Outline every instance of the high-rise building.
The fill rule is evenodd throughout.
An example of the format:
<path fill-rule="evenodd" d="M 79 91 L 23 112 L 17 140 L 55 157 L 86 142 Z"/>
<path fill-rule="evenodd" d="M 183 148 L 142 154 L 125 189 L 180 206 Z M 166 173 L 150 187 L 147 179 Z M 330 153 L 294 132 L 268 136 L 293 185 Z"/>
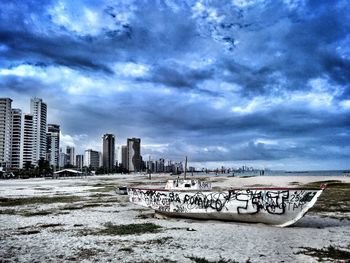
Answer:
<path fill-rule="evenodd" d="M 126 169 L 127 169 L 128 155 L 127 150 L 127 146 L 122 146 L 121 149 L 121 163 L 123 168 Z"/>
<path fill-rule="evenodd" d="M 127 168 L 129 172 L 140 172 L 141 170 L 141 157 L 140 153 L 141 139 L 139 138 L 128 138 L 127 141 L 127 159 L 128 157 L 127 164 Z"/>
<path fill-rule="evenodd" d="M 70 146 L 67 146 L 66 149 L 66 153 L 68 157 L 68 164 L 74 166 L 75 166 L 75 148 Z"/>
<path fill-rule="evenodd" d="M 34 140 L 33 119 L 33 115 L 25 114 L 24 113 L 23 120 L 23 168 L 27 168 L 33 164 L 33 152 Z"/>
<path fill-rule="evenodd" d="M 50 165 L 57 167 L 59 166 L 59 159 L 60 139 L 60 126 L 56 124 L 48 124 L 47 135 L 47 142 L 46 146 L 47 160 L 49 161 Z"/>
<path fill-rule="evenodd" d="M 91 149 L 87 150 L 85 150 L 84 155 L 84 166 L 90 167 L 94 169 L 96 169 L 100 167 L 100 153 Z"/>
<path fill-rule="evenodd" d="M 68 156 L 67 154 L 63 152 L 62 148 L 60 148 L 59 153 L 59 167 L 61 168 L 65 167 L 68 163 Z"/>
<path fill-rule="evenodd" d="M 34 133 L 33 142 L 34 142 L 33 149 L 33 164 L 37 164 L 38 160 L 42 158 L 46 158 L 46 142 L 47 144 L 46 137 L 47 115 L 47 105 L 39 98 L 32 98 L 31 101 L 31 113 L 33 116 L 33 129 Z"/>
<path fill-rule="evenodd" d="M 84 165 L 84 155 L 76 155 L 76 165 L 77 169 L 82 170 Z"/>
<path fill-rule="evenodd" d="M 115 165 L 115 136 L 112 134 L 104 134 L 102 138 L 103 140 L 103 167 L 108 169 L 109 170 L 113 169 L 113 168 Z"/>
<path fill-rule="evenodd" d="M 10 168 L 11 162 L 11 144 L 12 124 L 11 109 L 12 99 L 8 98 L 0 98 L 0 167 Z"/>
<path fill-rule="evenodd" d="M 24 127 L 22 111 L 19 109 L 12 109 L 12 135 L 11 156 L 11 168 L 14 169 L 22 169 L 23 167 L 23 129 Z"/>

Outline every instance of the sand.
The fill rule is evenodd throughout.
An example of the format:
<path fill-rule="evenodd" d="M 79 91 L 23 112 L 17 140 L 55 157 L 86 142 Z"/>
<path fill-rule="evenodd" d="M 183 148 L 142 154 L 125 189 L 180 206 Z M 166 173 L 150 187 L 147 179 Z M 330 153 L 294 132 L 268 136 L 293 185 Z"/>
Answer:
<path fill-rule="evenodd" d="M 310 212 L 293 227 L 279 228 L 262 224 L 254 224 L 214 221 L 204 221 L 172 218 L 164 219 L 155 219 L 153 210 L 140 207 L 128 202 L 127 196 L 117 195 L 114 191 L 116 186 L 129 185 L 139 185 L 151 187 L 163 185 L 170 175 L 153 175 L 150 181 L 143 175 L 110 175 L 58 180 L 48 179 L 33 179 L 0 181 L 0 198 L 58 197 L 73 196 L 78 200 L 49 203 L 33 203 L 0 207 L 0 262 L 65 262 L 69 261 L 88 262 L 196 262 L 189 258 L 202 258 L 214 262 L 221 258 L 235 262 L 305 262 L 317 262 L 317 258 L 298 253 L 302 247 L 323 248 L 330 245 L 341 248 L 349 248 L 350 220 L 340 220 Z M 270 186 L 289 187 L 293 185 L 328 180 L 337 180 L 350 183 L 350 177 L 286 176 L 259 176 L 250 178 L 228 177 L 208 177 L 214 187 L 223 188 L 257 186 Z M 127 224 L 153 223 L 162 227 L 159 232 L 136 235 L 110 235 L 96 234 L 108 221 L 116 225 Z M 34 214 L 43 211 L 47 214 Z"/>

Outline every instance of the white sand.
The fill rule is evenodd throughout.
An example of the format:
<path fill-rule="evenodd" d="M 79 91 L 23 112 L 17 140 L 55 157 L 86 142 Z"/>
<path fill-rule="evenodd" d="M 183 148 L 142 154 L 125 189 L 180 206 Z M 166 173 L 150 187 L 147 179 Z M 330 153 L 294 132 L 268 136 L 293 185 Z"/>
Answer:
<path fill-rule="evenodd" d="M 73 204 L 59 203 L 41 205 L 37 204 L 8 207 L 0 207 L 1 211 L 8 209 L 32 212 L 51 209 L 54 213 L 48 215 L 27 217 L 19 215 L 0 214 L 0 262 L 64 262 L 72 260 L 87 262 L 163 262 L 167 260 L 177 262 L 192 262 L 188 256 L 204 257 L 209 260 L 230 259 L 245 263 L 249 259 L 253 262 L 318 262 L 315 258 L 296 253 L 303 247 L 321 248 L 331 245 L 338 247 L 349 247 L 350 221 L 334 219 L 313 214 L 307 215 L 294 226 L 286 228 L 278 228 L 261 224 L 249 224 L 214 221 L 201 221 L 185 219 L 166 219 L 146 218 L 154 214 L 152 210 L 142 208 L 128 202 L 126 196 L 116 195 L 113 191 L 101 193 L 111 195 L 100 198 L 99 203 L 110 206 L 88 207 L 76 210 L 62 210 L 64 206 L 86 204 L 95 193 L 91 189 L 103 188 L 103 184 L 114 185 L 137 185 L 160 186 L 170 177 L 166 175 L 152 176 L 151 182 L 144 175 L 119 175 L 57 180 L 36 179 L 0 181 L 0 197 L 21 197 L 67 195 L 81 196 L 87 199 Z M 339 180 L 350 183 L 350 177 L 284 176 L 260 176 L 247 178 L 229 177 L 231 178 L 213 177 L 209 178 L 212 182 L 213 186 L 223 188 L 253 186 L 275 186 L 286 187 L 297 182 L 301 184 L 325 180 Z M 81 235 L 81 231 L 101 229 L 106 222 L 117 224 L 144 223 L 149 222 L 162 226 L 161 232 L 149 234 L 122 236 L 94 235 Z M 39 230 L 38 234 L 21 235 L 24 231 Z M 61 224 L 60 226 L 43 228 L 42 224 Z M 65 212 L 69 214 L 59 214 L 55 212 Z M 197 231 L 187 231 L 188 227 Z M 106 202 L 112 199 L 116 202 Z M 95 197 L 92 201 L 97 202 Z M 138 216 L 144 215 L 143 219 Z"/>

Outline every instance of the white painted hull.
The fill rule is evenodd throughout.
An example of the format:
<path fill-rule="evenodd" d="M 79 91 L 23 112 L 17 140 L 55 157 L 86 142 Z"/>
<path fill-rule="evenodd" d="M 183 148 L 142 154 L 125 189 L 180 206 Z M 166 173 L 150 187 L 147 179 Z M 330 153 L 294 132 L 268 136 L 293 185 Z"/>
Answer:
<path fill-rule="evenodd" d="M 129 188 L 128 191 L 129 198 L 132 203 L 154 209 L 158 213 L 168 216 L 201 219 L 210 219 L 270 224 L 282 227 L 293 224 L 305 215 L 308 210 L 313 206 L 324 189 L 314 190 L 283 188 L 265 188 L 243 189 L 237 189 L 219 192 L 211 191 L 183 191 L 156 189 Z"/>

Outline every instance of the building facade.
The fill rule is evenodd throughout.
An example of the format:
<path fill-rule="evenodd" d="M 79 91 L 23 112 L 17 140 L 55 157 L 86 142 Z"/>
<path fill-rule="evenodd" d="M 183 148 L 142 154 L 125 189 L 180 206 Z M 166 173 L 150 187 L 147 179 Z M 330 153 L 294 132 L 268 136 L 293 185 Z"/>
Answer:
<path fill-rule="evenodd" d="M 103 161 L 103 167 L 109 170 L 112 170 L 115 165 L 115 136 L 112 134 L 104 134 L 102 138 L 103 144 L 103 157 L 102 155 Z"/>
<path fill-rule="evenodd" d="M 19 109 L 12 109 L 12 132 L 11 153 L 11 169 L 22 169 L 23 167 L 23 123 L 23 118 L 22 111 Z"/>
<path fill-rule="evenodd" d="M 121 163 L 123 168 L 126 169 L 127 169 L 128 156 L 127 151 L 127 146 L 121 146 Z"/>
<path fill-rule="evenodd" d="M 84 151 L 84 166 L 89 167 L 95 169 L 99 168 L 100 166 L 100 153 L 91 149 Z"/>
<path fill-rule="evenodd" d="M 141 150 L 140 152 L 141 144 L 141 139 L 139 138 L 128 138 L 127 141 L 127 165 L 126 170 L 127 168 L 129 172 L 140 172 L 141 170 L 141 161 L 142 163 L 141 154 Z"/>
<path fill-rule="evenodd" d="M 32 164 L 33 158 L 33 148 L 34 142 L 33 144 L 34 139 L 33 120 L 33 115 L 28 114 L 24 114 L 23 117 L 23 168 L 29 168 L 33 163 Z"/>
<path fill-rule="evenodd" d="M 76 165 L 77 169 L 81 170 L 82 171 L 84 164 L 84 155 L 76 155 Z"/>
<path fill-rule="evenodd" d="M 59 159 L 60 139 L 60 126 L 56 124 L 48 124 L 47 131 L 47 142 L 46 146 L 47 160 L 49 161 L 50 165 L 57 167 L 59 166 Z"/>
<path fill-rule="evenodd" d="M 12 99 L 8 98 L 0 98 L 0 167 L 6 168 L 4 169 L 10 168 L 11 164 L 11 144 L 12 124 L 12 107 L 11 109 L 12 103 Z"/>
<path fill-rule="evenodd" d="M 67 146 L 66 149 L 66 153 L 68 157 L 68 165 L 76 166 L 75 165 L 75 160 L 76 162 L 75 157 L 76 159 L 75 154 L 75 148 L 71 146 Z"/>
<path fill-rule="evenodd" d="M 37 165 L 37 162 L 42 158 L 46 158 L 46 146 L 47 140 L 46 141 L 47 118 L 47 105 L 39 98 L 32 98 L 30 107 L 31 111 L 31 115 L 33 115 L 33 153 L 32 160 L 33 164 Z"/>

